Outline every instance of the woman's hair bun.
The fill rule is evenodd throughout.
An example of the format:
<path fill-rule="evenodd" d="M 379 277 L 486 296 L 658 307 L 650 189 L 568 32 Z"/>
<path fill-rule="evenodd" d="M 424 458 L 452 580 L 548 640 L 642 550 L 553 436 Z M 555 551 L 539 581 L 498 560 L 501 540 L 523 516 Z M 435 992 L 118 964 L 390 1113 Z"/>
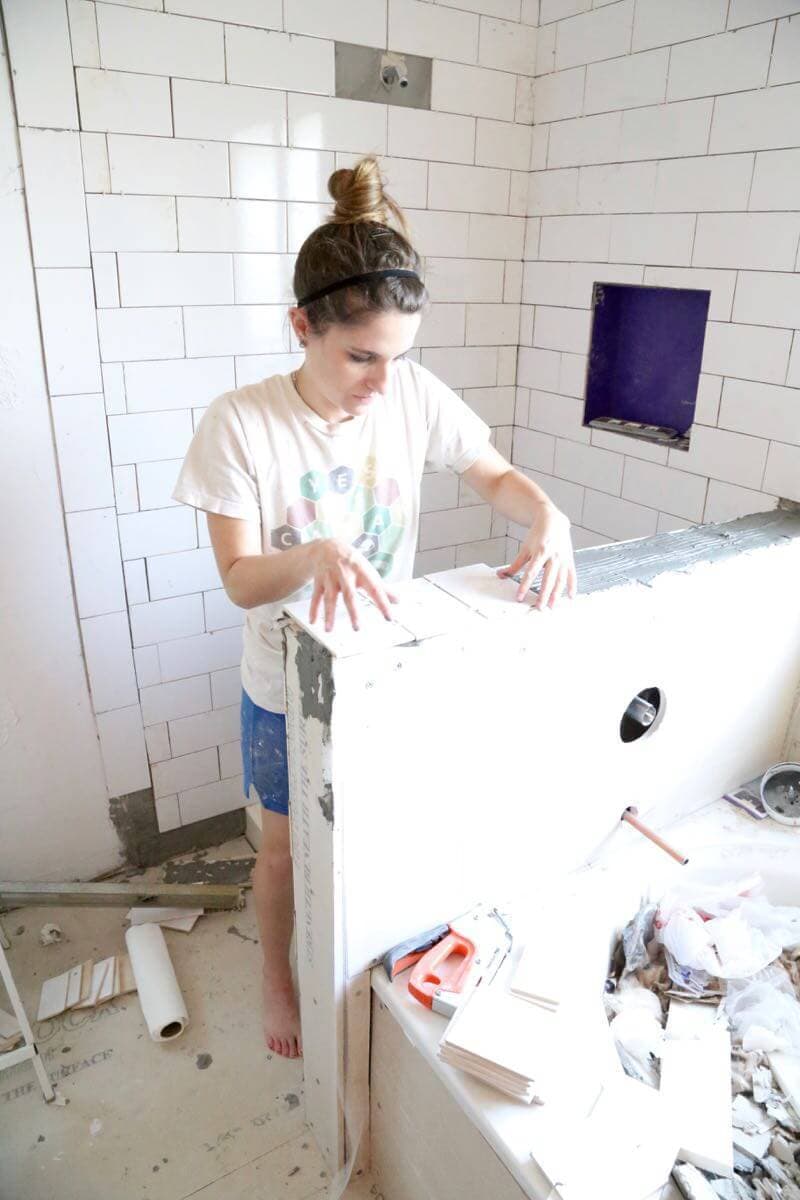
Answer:
<path fill-rule="evenodd" d="M 374 157 L 368 156 L 358 161 L 353 168 L 342 168 L 333 172 L 328 181 L 328 190 L 335 202 L 334 212 L 329 220 L 331 224 L 350 225 L 365 223 L 375 223 L 387 225 L 393 220 L 402 232 L 406 234 L 406 224 L 401 211 L 394 201 L 385 192 L 378 162 Z"/>

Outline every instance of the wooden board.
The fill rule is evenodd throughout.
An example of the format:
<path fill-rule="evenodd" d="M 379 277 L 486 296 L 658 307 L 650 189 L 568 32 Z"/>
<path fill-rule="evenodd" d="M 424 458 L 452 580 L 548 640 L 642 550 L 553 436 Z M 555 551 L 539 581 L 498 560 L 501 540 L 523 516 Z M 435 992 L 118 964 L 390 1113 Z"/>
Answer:
<path fill-rule="evenodd" d="M 41 883 L 0 881 L 0 908 L 35 905 L 137 906 L 146 904 L 214 909 L 241 909 L 244 905 L 243 889 L 236 885 L 202 884 L 168 884 L 157 882 L 119 883 Z"/>

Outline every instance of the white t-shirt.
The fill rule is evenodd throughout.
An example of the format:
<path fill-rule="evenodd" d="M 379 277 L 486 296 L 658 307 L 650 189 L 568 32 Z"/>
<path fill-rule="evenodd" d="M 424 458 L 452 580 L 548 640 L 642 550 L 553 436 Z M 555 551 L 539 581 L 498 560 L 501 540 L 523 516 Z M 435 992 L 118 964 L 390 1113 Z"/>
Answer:
<path fill-rule="evenodd" d="M 260 522 L 263 553 L 334 536 L 359 548 L 384 579 L 399 581 L 412 577 L 418 530 L 420 481 L 425 465 L 462 473 L 486 450 L 490 429 L 451 389 L 422 367 L 407 359 L 396 366 L 388 393 L 360 416 L 334 424 L 327 423 L 304 403 L 288 375 L 277 375 L 217 397 L 210 405 L 192 439 L 172 497 L 204 511 Z M 274 712 L 284 712 L 283 648 L 279 620 L 285 604 L 309 592 L 310 584 L 285 599 L 247 610 L 241 677 L 245 690 L 257 705 Z"/>

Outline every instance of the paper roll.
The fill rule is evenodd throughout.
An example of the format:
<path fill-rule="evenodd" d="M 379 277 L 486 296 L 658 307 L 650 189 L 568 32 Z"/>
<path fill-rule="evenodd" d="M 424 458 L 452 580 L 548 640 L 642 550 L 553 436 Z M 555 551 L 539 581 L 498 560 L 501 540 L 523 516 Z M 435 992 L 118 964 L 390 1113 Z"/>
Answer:
<path fill-rule="evenodd" d="M 188 1024 L 188 1013 L 174 971 L 162 930 L 156 923 L 129 927 L 125 936 L 142 1010 L 151 1038 L 157 1042 L 173 1040 L 180 1035 Z"/>

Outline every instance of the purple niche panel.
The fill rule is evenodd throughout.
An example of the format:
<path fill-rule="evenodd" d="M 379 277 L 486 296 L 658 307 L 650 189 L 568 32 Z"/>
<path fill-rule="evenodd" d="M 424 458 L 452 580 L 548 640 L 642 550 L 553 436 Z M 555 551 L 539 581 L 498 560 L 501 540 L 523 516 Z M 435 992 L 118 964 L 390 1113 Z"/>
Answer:
<path fill-rule="evenodd" d="M 598 418 L 614 418 L 673 428 L 682 436 L 693 422 L 710 293 L 704 290 L 599 283 L 594 284 L 592 333 L 588 370 L 584 425 Z"/>

